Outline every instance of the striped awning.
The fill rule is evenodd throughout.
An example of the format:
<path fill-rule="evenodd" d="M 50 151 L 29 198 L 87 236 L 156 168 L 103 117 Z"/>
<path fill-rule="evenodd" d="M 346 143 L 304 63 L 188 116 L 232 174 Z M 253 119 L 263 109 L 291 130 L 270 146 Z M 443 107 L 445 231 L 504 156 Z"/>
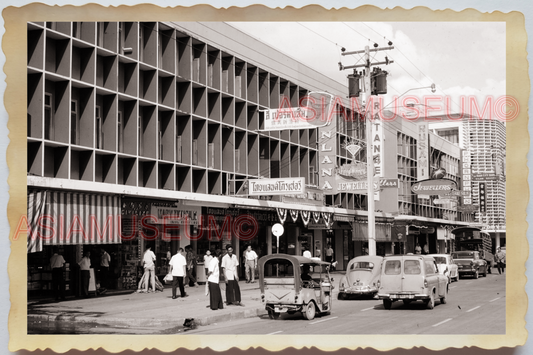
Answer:
<path fill-rule="evenodd" d="M 28 222 L 31 227 L 31 233 L 28 233 L 28 252 L 30 248 L 36 251 L 44 245 L 111 244 L 121 244 L 120 234 L 121 200 L 119 195 L 86 194 L 82 193 L 55 191 L 37 191 L 28 193 Z"/>

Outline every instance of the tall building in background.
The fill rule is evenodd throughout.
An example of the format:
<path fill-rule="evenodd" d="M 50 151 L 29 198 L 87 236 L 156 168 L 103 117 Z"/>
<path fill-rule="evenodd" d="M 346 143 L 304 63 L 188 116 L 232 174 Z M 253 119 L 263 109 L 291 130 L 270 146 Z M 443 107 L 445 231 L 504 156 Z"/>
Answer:
<path fill-rule="evenodd" d="M 433 123 L 430 126 L 434 133 L 458 145 L 470 154 L 472 175 L 472 204 L 483 206 L 482 193 L 480 197 L 480 188 L 485 191 L 484 206 L 475 215 L 475 221 L 491 234 L 495 240 L 497 245 L 505 246 L 506 214 L 506 196 L 505 192 L 506 174 L 505 164 L 506 154 L 506 128 L 503 122 L 493 119 L 481 119 L 473 116 L 460 121 Z"/>

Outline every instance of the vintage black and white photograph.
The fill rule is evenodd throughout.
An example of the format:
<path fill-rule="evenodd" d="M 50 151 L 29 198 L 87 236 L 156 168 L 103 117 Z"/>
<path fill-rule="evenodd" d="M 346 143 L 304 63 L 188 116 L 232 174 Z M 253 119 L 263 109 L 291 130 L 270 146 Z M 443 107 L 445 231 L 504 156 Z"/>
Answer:
<path fill-rule="evenodd" d="M 506 334 L 506 124 L 517 117 L 518 105 L 506 96 L 506 23 L 502 22 L 52 22 L 27 22 L 27 334 L 228 334 L 249 335 L 334 334 L 437 334 L 441 335 Z"/>

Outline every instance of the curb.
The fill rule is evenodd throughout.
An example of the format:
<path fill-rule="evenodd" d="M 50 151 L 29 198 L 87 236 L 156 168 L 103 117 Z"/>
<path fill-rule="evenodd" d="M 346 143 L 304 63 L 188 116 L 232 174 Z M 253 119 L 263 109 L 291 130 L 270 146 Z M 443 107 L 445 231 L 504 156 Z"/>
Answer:
<path fill-rule="evenodd" d="M 125 318 L 103 318 L 96 316 L 69 316 L 60 314 L 56 315 L 44 314 L 28 314 L 27 319 L 28 325 L 32 324 L 53 323 L 57 322 L 66 323 L 95 324 L 104 325 L 108 327 L 118 326 L 123 327 L 129 327 L 133 324 L 137 327 L 151 327 L 166 328 L 174 326 L 181 326 L 185 321 L 185 317 L 174 318 L 175 325 L 170 324 L 168 319 L 147 319 Z M 250 318 L 266 314 L 264 307 L 256 307 L 234 312 L 194 318 L 196 324 L 204 326 L 216 323 L 241 319 Z"/>

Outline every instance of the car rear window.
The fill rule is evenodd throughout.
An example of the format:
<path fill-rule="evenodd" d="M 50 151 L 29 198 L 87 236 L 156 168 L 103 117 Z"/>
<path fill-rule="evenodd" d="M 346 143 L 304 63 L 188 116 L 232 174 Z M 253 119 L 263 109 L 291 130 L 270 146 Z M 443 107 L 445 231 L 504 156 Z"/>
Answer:
<path fill-rule="evenodd" d="M 370 262 L 356 262 L 351 265 L 350 270 L 361 269 L 366 269 L 370 270 L 374 268 L 374 263 Z"/>
<path fill-rule="evenodd" d="M 399 260 L 388 260 L 387 262 L 386 260 L 384 272 L 387 275 L 397 275 L 401 273 L 401 261 Z"/>
<path fill-rule="evenodd" d="M 404 274 L 420 274 L 421 272 L 420 262 L 417 260 L 405 260 L 404 263 Z"/>
<path fill-rule="evenodd" d="M 438 265 L 439 264 L 446 264 L 446 257 L 434 257 L 434 258 Z"/>

